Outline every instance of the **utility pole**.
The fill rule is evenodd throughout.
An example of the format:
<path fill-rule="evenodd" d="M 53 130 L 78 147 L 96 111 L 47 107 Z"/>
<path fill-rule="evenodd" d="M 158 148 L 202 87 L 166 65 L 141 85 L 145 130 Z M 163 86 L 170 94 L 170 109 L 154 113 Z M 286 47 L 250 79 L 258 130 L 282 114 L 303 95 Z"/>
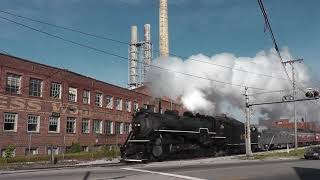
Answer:
<path fill-rule="evenodd" d="M 245 140 L 246 152 L 246 156 L 249 157 L 253 156 L 251 148 L 251 138 L 250 121 L 250 111 L 249 100 L 248 91 L 248 87 L 245 87 L 245 92 L 244 96 L 245 94 L 246 105 L 245 109 L 246 115 L 245 132 Z"/>
<path fill-rule="evenodd" d="M 293 60 L 290 60 L 283 62 L 284 65 L 289 64 L 291 65 L 292 71 L 292 84 L 293 90 L 292 94 L 293 92 L 292 98 L 293 96 L 293 100 L 295 100 L 296 92 L 295 75 L 294 63 L 298 62 L 300 63 L 304 60 L 302 59 L 297 59 Z M 295 102 L 293 101 L 294 119 L 294 126 L 295 142 L 295 150 L 297 150 L 298 146 L 298 139 L 297 130 L 297 126 L 296 111 Z"/>

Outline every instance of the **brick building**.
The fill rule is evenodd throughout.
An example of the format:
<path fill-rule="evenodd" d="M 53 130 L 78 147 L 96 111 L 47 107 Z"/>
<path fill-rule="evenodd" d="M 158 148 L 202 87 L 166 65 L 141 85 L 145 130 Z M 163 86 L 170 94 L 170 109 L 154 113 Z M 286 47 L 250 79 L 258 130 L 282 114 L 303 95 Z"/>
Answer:
<path fill-rule="evenodd" d="M 68 149 L 73 142 L 78 142 L 82 145 L 84 150 L 94 147 L 98 147 L 106 145 L 114 145 L 123 143 L 130 130 L 132 114 L 136 108 L 153 107 L 156 112 L 158 109 L 159 100 L 150 96 L 143 91 L 137 90 L 133 91 L 88 77 L 66 70 L 57 68 L 4 54 L 0 54 L 0 72 L 1 76 L 0 83 L 0 150 L 2 154 L 9 145 L 15 145 L 15 155 L 24 155 L 30 152 L 33 154 L 47 154 L 51 152 L 49 147 L 53 146 L 54 153 L 60 153 Z M 161 100 L 161 110 L 171 109 L 181 111 L 182 108 L 180 104 L 166 100 Z"/>

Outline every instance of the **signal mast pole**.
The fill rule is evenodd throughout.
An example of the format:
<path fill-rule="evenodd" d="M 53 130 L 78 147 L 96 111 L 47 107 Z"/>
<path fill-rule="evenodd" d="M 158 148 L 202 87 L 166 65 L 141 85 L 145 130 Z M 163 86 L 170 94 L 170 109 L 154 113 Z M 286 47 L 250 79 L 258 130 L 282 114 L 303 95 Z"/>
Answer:
<path fill-rule="evenodd" d="M 253 156 L 251 148 L 251 137 L 250 120 L 250 111 L 249 100 L 248 91 L 248 87 L 245 87 L 245 92 L 244 96 L 245 94 L 246 105 L 245 109 L 246 115 L 245 132 L 245 142 L 246 152 L 246 156 L 249 157 Z"/>
<path fill-rule="evenodd" d="M 291 60 L 283 62 L 284 65 L 289 64 L 291 65 L 292 71 L 292 81 L 293 93 L 292 98 L 293 96 L 293 100 L 295 100 L 296 92 L 295 75 L 294 63 L 297 62 L 301 63 L 304 60 L 302 59 L 294 59 L 296 60 Z M 293 101 L 294 118 L 294 126 L 295 142 L 295 150 L 297 150 L 298 146 L 298 141 L 297 130 L 297 126 L 296 111 L 295 102 Z"/>

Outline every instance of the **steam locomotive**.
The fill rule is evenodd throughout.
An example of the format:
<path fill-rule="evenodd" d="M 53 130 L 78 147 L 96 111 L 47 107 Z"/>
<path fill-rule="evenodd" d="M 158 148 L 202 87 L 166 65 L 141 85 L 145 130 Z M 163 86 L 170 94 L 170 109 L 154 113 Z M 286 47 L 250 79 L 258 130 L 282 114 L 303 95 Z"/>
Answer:
<path fill-rule="evenodd" d="M 231 117 L 223 116 L 206 116 L 189 112 L 185 112 L 183 116 L 179 116 L 177 112 L 171 111 L 167 111 L 162 114 L 152 112 L 143 109 L 143 110 L 137 112 L 133 115 L 132 126 L 132 130 L 123 146 L 121 148 L 121 156 L 124 161 L 133 161 L 137 162 L 148 161 L 160 161 L 168 159 L 182 159 L 194 157 L 214 156 L 220 154 L 237 154 L 245 152 L 244 139 L 245 135 L 244 124 Z M 252 139 L 251 147 L 255 150 L 258 146 L 258 135 L 256 127 L 252 127 L 251 139 Z"/>

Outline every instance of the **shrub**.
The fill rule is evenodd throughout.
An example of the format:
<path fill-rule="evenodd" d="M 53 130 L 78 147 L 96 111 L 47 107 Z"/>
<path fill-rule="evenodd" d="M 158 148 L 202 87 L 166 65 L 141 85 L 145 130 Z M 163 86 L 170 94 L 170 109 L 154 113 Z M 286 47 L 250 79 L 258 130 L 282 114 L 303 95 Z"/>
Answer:
<path fill-rule="evenodd" d="M 72 143 L 72 144 L 68 153 L 78 153 L 82 151 L 82 149 L 80 143 Z"/>
<path fill-rule="evenodd" d="M 6 148 L 5 153 L 5 158 L 12 158 L 14 154 L 15 146 L 16 145 L 10 145 Z"/>

